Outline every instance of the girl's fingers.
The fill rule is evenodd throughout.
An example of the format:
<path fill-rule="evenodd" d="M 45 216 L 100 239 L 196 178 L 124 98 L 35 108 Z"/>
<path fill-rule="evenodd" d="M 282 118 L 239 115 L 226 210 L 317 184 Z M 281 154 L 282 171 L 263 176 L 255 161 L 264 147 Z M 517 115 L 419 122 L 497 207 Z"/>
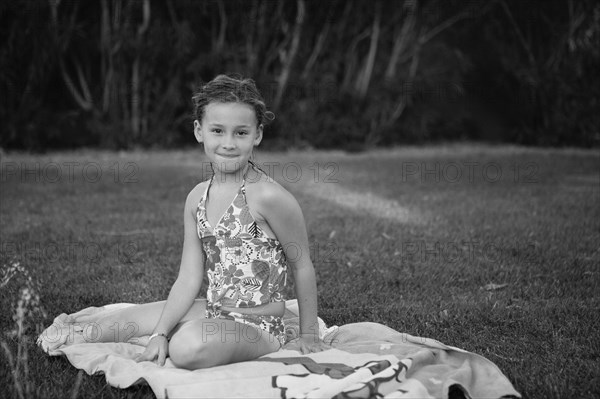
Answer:
<path fill-rule="evenodd" d="M 137 356 L 139 356 L 136 360 L 136 362 L 151 361 L 157 356 L 155 355 L 151 355 L 149 351 L 147 349 L 141 354 Z"/>
<path fill-rule="evenodd" d="M 313 352 L 312 348 L 313 347 L 304 343 L 301 344 L 301 349 L 303 354 L 309 354 Z"/>
<path fill-rule="evenodd" d="M 140 363 L 141 362 L 148 361 L 149 359 L 148 360 L 146 353 L 145 355 L 145 351 L 143 354 L 139 355 L 139 356 L 136 360 L 136 362 Z"/>
<path fill-rule="evenodd" d="M 321 343 L 310 345 L 309 344 L 306 348 L 309 353 L 315 353 L 327 350 L 332 348 L 330 346 L 322 342 Z"/>
<path fill-rule="evenodd" d="M 160 366 L 164 366 L 166 359 L 167 355 L 167 351 L 165 347 L 160 348 L 152 347 L 147 347 L 143 353 L 138 355 L 134 358 L 136 362 L 151 361 L 156 361 L 156 364 Z"/>
<path fill-rule="evenodd" d="M 333 348 L 331 346 L 323 342 L 307 344 L 301 340 L 292 341 L 285 345 L 285 349 L 297 350 L 303 354 L 315 353 Z"/>
<path fill-rule="evenodd" d="M 158 360 L 157 364 L 160 366 L 164 366 L 166 358 L 166 353 L 164 350 L 160 350 L 158 356 Z"/>
<path fill-rule="evenodd" d="M 332 346 L 323 342 L 324 343 L 321 343 L 319 347 L 321 351 L 332 349 Z"/>

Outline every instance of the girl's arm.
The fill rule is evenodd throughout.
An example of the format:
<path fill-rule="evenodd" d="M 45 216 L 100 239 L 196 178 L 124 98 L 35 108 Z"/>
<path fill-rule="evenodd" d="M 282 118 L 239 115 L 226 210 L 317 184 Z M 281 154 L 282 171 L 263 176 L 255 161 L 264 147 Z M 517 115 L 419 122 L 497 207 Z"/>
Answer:
<path fill-rule="evenodd" d="M 184 241 L 179 274 L 171 289 L 163 311 L 153 333 L 168 335 L 170 332 L 190 309 L 199 291 L 202 280 L 204 264 L 204 258 L 201 243 L 197 235 L 195 215 L 196 201 L 196 189 L 191 191 L 186 200 L 184 215 Z M 166 337 L 155 337 L 150 343 L 138 361 L 153 360 L 157 357 L 160 365 L 164 364 L 168 349 Z"/>
<path fill-rule="evenodd" d="M 317 318 L 317 293 L 315 271 L 310 255 L 307 232 L 303 215 L 300 206 L 294 197 L 280 186 L 270 183 L 266 183 L 268 189 L 262 190 L 263 204 L 260 208 L 265 210 L 261 213 L 282 245 L 286 253 L 286 257 L 294 275 L 296 294 L 298 301 L 300 317 L 300 348 L 303 353 L 321 350 L 327 347 L 319 338 L 319 328 Z"/>

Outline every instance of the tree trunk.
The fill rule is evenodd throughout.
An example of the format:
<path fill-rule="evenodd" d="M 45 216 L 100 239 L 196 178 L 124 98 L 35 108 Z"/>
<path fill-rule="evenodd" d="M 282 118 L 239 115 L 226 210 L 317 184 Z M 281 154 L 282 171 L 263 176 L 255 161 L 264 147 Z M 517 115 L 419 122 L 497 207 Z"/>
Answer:
<path fill-rule="evenodd" d="M 68 47 L 68 41 L 60 38 L 59 30 L 60 22 L 59 24 L 58 8 L 60 4 L 60 0 L 49 0 L 52 31 L 55 43 L 59 51 L 58 60 L 61 76 L 69 92 L 72 96 L 74 100 L 81 109 L 88 112 L 94 108 L 93 100 L 89 88 L 89 86 L 81 68 L 80 62 L 74 58 L 73 63 L 76 70 L 79 87 L 75 84 L 66 67 L 63 55 L 64 50 Z M 75 17 L 77 13 L 77 3 L 76 3 L 68 25 L 68 26 L 62 30 L 71 31 L 74 25 Z"/>
<path fill-rule="evenodd" d="M 330 23 L 331 22 L 327 21 L 323 29 L 320 33 L 318 37 L 317 41 L 305 66 L 300 79 L 307 80 L 311 70 L 313 67 L 317 59 L 320 54 L 324 44 L 329 32 L 330 27 Z"/>
<path fill-rule="evenodd" d="M 149 0 L 144 0 L 143 7 L 143 23 L 138 27 L 137 36 L 137 53 L 132 68 L 132 72 L 131 85 L 132 89 L 131 102 L 131 128 L 134 141 L 139 137 L 140 129 L 140 120 L 141 116 L 140 111 L 141 107 L 140 88 L 140 77 L 141 49 L 143 42 L 143 38 L 144 34 L 148 28 L 150 20 L 150 4 Z"/>
<path fill-rule="evenodd" d="M 224 47 L 227 23 L 227 17 L 224 5 L 222 1 L 217 2 L 219 13 L 220 21 L 219 32 L 217 38 L 213 42 L 213 54 L 221 54 Z"/>
<path fill-rule="evenodd" d="M 132 138 L 135 140 L 139 137 L 140 115 L 140 106 L 139 83 L 139 70 L 140 58 L 138 53 L 135 59 L 132 66 L 131 87 L 131 115 L 130 126 L 132 134 Z"/>
<path fill-rule="evenodd" d="M 355 54 L 358 43 L 369 35 L 369 29 L 367 28 L 353 39 L 347 51 L 344 64 L 345 68 L 344 73 L 344 77 L 341 86 L 341 91 L 349 91 L 351 84 L 352 78 L 356 64 L 356 58 Z"/>
<path fill-rule="evenodd" d="M 250 23 L 248 23 L 248 33 L 246 36 L 245 46 L 246 54 L 246 68 L 250 76 L 254 76 L 256 66 L 256 62 L 257 58 L 254 38 L 256 29 L 256 24 L 254 21 L 259 21 L 259 8 L 256 0 L 253 0 L 250 15 Z"/>
<path fill-rule="evenodd" d="M 102 68 L 101 73 L 101 78 L 103 82 L 102 107 L 102 111 L 105 115 L 109 109 L 110 101 L 111 85 L 114 72 L 113 55 L 111 48 L 111 37 L 110 14 L 109 8 L 106 0 L 102 0 L 101 3 L 102 10 L 101 25 L 101 37 L 100 41 L 101 63 Z"/>
<path fill-rule="evenodd" d="M 74 60 L 75 65 L 79 79 L 80 89 L 77 88 L 67 71 L 63 60 L 61 58 L 59 62 L 62 78 L 73 98 L 80 108 L 86 111 L 91 111 L 93 108 L 93 103 L 88 86 L 78 61 Z"/>
<path fill-rule="evenodd" d="M 394 125 L 401 116 L 407 105 L 411 103 L 412 87 L 409 88 L 405 86 L 402 91 L 399 101 L 387 122 L 388 125 Z M 410 63 L 408 78 L 406 83 L 413 86 L 418 69 L 420 59 L 420 55 L 422 44 L 420 41 L 417 41 L 413 54 L 411 64 Z"/>
<path fill-rule="evenodd" d="M 398 35 L 395 35 L 393 47 L 384 77 L 387 82 L 395 78 L 398 63 L 400 55 L 404 53 L 408 45 L 410 38 L 414 36 L 414 31 L 416 20 L 417 0 L 412 1 L 414 2 L 407 2 L 410 8 L 402 26 L 398 31 Z"/>
<path fill-rule="evenodd" d="M 378 41 L 380 30 L 380 25 L 381 3 L 377 2 L 370 43 L 369 51 L 364 66 L 358 76 L 355 87 L 360 99 L 365 99 L 369 86 L 373 70 L 374 63 L 378 45 Z"/>
<path fill-rule="evenodd" d="M 277 91 L 274 102 L 274 109 L 278 109 L 281 104 L 283 96 L 289 77 L 292 65 L 297 53 L 301 36 L 305 13 L 305 5 L 304 0 L 297 0 L 297 13 L 289 50 L 280 47 L 280 56 L 282 63 L 282 70 L 277 80 L 278 84 Z"/>

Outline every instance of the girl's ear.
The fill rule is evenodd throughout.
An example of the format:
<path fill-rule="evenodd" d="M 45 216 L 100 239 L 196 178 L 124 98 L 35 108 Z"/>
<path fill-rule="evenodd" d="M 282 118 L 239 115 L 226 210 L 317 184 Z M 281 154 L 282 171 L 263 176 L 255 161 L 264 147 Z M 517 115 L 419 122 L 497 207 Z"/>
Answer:
<path fill-rule="evenodd" d="M 256 137 L 254 141 L 254 146 L 258 146 L 262 140 L 263 134 L 263 126 L 264 125 L 260 124 L 257 129 L 257 133 Z"/>
<path fill-rule="evenodd" d="M 199 121 L 198 120 L 194 120 L 194 134 L 196 138 L 196 140 L 200 143 L 204 142 L 203 141 L 202 131 L 202 127 Z"/>

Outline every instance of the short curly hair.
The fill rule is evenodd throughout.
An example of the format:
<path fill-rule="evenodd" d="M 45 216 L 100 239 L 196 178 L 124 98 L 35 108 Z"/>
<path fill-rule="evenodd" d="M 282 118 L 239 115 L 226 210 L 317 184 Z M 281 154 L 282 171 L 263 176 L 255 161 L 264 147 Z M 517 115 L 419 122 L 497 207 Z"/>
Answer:
<path fill-rule="evenodd" d="M 254 80 L 233 75 L 233 76 L 221 74 L 199 88 L 193 94 L 192 99 L 194 106 L 194 118 L 201 123 L 204 116 L 205 108 L 209 103 L 214 102 L 226 103 L 231 102 L 244 103 L 250 105 L 255 111 L 258 125 L 265 125 L 274 119 L 275 115 L 270 111 L 268 111 L 263 98 L 256 86 Z"/>

